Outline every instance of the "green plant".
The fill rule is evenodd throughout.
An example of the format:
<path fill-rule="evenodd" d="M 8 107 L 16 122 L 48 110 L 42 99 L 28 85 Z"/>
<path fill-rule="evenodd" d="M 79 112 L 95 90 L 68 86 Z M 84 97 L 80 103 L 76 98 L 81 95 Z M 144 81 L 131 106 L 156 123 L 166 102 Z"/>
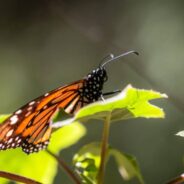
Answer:
<path fill-rule="evenodd" d="M 49 184 L 53 182 L 54 176 L 56 175 L 57 163 L 53 158 L 54 157 L 65 170 L 73 180 L 75 183 L 98 184 L 103 184 L 105 169 L 109 157 L 114 157 L 118 167 L 119 172 L 123 179 L 128 180 L 136 177 L 141 184 L 144 184 L 143 178 L 139 169 L 136 159 L 132 156 L 122 152 L 114 148 L 108 144 L 108 140 L 111 123 L 121 120 L 125 120 L 131 118 L 164 118 L 164 113 L 162 109 L 149 103 L 150 100 L 167 97 L 166 95 L 152 90 L 143 90 L 134 88 L 129 84 L 121 93 L 104 101 L 96 102 L 81 109 L 74 117 L 58 122 L 58 120 L 53 124 L 53 128 L 59 129 L 53 133 L 50 144 L 48 148 L 49 151 L 43 151 L 38 154 L 32 154 L 28 156 L 23 153 L 18 149 L 0 152 L 1 163 L 0 161 L 0 170 L 5 170 L 9 172 L 32 178 L 45 184 Z M 57 155 L 59 151 L 76 143 L 80 138 L 86 134 L 86 128 L 81 124 L 91 119 L 96 120 L 100 120 L 104 122 L 104 127 L 102 135 L 102 141 L 88 144 L 83 147 L 75 154 L 73 158 L 74 171 L 73 173 Z M 7 180 L 1 179 L 0 183 L 7 183 Z M 2 122 L 5 116 L 1 116 L 0 121 Z M 32 171 L 32 167 L 37 168 Z M 75 174 L 76 173 L 80 178 L 80 180 Z M 11 162 L 7 161 L 11 160 Z M 2 176 L 0 172 L 0 176 Z"/>

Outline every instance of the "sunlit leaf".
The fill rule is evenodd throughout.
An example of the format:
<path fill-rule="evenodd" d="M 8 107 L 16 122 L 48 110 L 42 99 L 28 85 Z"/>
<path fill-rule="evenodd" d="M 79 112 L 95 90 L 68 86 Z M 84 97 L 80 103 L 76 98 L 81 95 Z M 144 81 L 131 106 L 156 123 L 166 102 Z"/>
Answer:
<path fill-rule="evenodd" d="M 53 152 L 57 152 L 62 149 L 64 149 L 74 144 L 80 140 L 86 133 L 86 129 L 82 124 L 78 122 L 75 122 L 67 126 L 65 126 L 54 132 L 52 135 L 49 146 L 48 148 Z"/>
<path fill-rule="evenodd" d="M 87 145 L 86 145 L 80 149 L 78 153 L 75 154 L 73 161 L 75 168 L 76 171 L 82 179 L 84 184 L 96 184 L 97 182 L 96 178 L 97 178 L 98 173 L 100 165 L 100 158 L 101 148 L 99 143 L 92 143 Z M 131 156 L 109 147 L 108 151 L 108 155 L 107 162 L 110 156 L 112 156 L 115 158 L 118 168 L 119 171 L 121 175 L 124 180 L 129 180 L 135 178 L 133 177 L 137 177 L 140 183 L 142 184 L 144 183 L 137 163 L 134 157 Z"/>
<path fill-rule="evenodd" d="M 9 114 L 3 114 L 1 115 L 0 116 L 0 123 L 1 123 L 7 118 L 11 115 Z"/>
<path fill-rule="evenodd" d="M 180 131 L 175 135 L 179 136 L 184 137 L 184 131 Z"/>
<path fill-rule="evenodd" d="M 151 104 L 149 101 L 154 99 L 163 98 L 167 98 L 167 94 L 162 94 L 158 92 L 151 90 L 146 90 L 133 88 L 130 84 L 121 93 L 111 98 L 109 98 L 104 101 L 96 102 L 87 106 L 83 108 L 76 114 L 74 118 L 67 120 L 67 123 L 71 123 L 74 121 L 86 121 L 90 119 L 105 119 L 109 112 L 111 112 L 111 121 L 117 121 L 117 120 L 142 117 L 147 118 L 164 118 L 165 115 L 163 109 Z"/>

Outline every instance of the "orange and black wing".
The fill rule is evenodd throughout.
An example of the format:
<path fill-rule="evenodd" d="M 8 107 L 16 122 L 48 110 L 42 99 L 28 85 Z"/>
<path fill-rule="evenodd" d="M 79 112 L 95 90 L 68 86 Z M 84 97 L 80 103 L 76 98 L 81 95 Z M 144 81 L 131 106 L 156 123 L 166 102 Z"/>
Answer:
<path fill-rule="evenodd" d="M 68 113 L 74 114 L 76 112 L 84 105 L 83 99 L 80 94 L 80 90 L 83 88 L 84 80 L 80 80 L 67 86 L 61 87 L 46 94 L 30 102 L 15 112 L 0 125 L 0 150 L 3 150 L 11 148 L 22 147 L 23 151 L 27 153 L 37 152 L 42 149 L 44 149 L 48 145 L 51 133 L 51 120 L 54 114 L 61 108 L 62 108 Z"/>

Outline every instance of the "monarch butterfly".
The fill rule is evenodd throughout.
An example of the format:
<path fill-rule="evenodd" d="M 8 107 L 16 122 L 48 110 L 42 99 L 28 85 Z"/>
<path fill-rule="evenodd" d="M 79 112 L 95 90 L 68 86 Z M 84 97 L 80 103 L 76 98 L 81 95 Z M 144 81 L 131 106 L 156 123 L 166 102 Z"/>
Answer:
<path fill-rule="evenodd" d="M 117 92 L 117 91 L 106 93 L 102 93 L 103 86 L 107 79 L 107 74 L 105 69 L 105 65 L 110 62 L 114 61 L 126 55 L 133 53 L 138 55 L 138 53 L 134 51 L 130 51 L 114 57 L 112 54 L 110 59 L 107 59 L 102 63 L 94 70 L 82 79 L 74 82 L 68 85 L 60 87 L 45 94 L 31 101 L 16 111 L 9 117 L 0 125 L 0 150 L 4 150 L 12 148 L 21 147 L 24 152 L 28 154 L 39 151 L 46 148 L 49 143 L 52 127 L 51 128 L 52 123 L 51 119 L 56 112 L 60 109 L 64 109 L 65 112 L 71 114 L 75 114 L 80 108 L 97 100 L 104 95 L 112 94 Z"/>

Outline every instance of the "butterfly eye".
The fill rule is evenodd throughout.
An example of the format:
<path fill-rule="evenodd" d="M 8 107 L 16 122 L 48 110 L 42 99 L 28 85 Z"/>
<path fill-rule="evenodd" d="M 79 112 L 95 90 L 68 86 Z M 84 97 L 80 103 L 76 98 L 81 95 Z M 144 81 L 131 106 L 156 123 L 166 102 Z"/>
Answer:
<path fill-rule="evenodd" d="M 98 75 L 99 75 L 101 79 L 102 77 L 103 82 L 106 82 L 108 79 L 107 73 L 105 69 L 104 68 L 100 68 L 102 69 L 98 71 Z"/>

